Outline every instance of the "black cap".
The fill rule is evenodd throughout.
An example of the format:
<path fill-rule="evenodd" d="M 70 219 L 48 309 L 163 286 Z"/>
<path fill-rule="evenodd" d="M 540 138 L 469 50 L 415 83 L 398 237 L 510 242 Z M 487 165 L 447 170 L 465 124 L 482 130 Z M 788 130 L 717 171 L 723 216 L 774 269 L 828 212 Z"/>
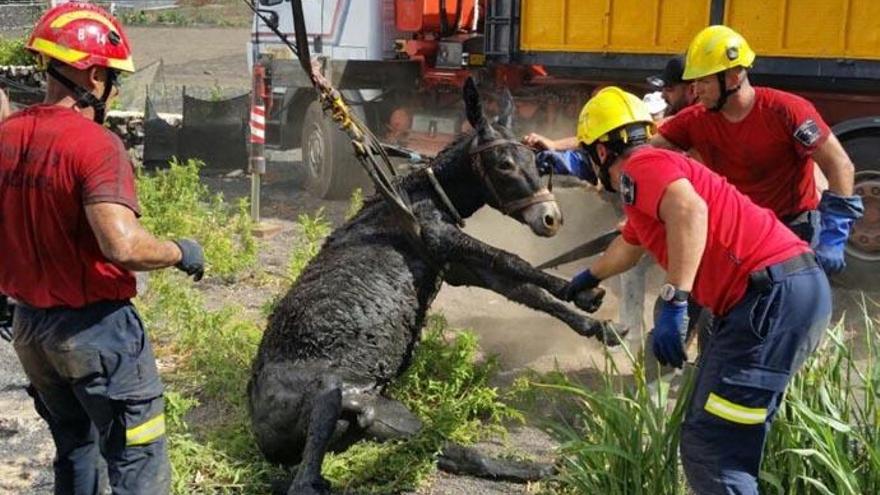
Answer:
<path fill-rule="evenodd" d="M 667 86 L 684 82 L 682 78 L 685 66 L 684 56 L 676 56 L 669 59 L 662 73 L 658 75 L 648 77 L 647 81 L 649 84 L 657 89 L 662 89 Z"/>

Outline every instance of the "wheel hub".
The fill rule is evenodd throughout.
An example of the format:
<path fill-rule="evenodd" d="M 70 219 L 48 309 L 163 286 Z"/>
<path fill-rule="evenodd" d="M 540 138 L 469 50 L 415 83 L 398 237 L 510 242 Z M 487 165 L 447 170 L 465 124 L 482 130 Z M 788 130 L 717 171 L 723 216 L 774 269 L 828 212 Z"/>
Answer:
<path fill-rule="evenodd" d="M 306 160 L 310 175 L 317 178 L 322 176 L 324 164 L 324 141 L 321 129 L 316 123 L 309 134 L 308 141 L 308 154 Z"/>
<path fill-rule="evenodd" d="M 880 173 L 872 171 L 856 173 L 854 193 L 862 197 L 865 211 L 863 218 L 854 224 L 848 244 L 848 252 L 852 255 L 865 260 L 880 260 Z"/>

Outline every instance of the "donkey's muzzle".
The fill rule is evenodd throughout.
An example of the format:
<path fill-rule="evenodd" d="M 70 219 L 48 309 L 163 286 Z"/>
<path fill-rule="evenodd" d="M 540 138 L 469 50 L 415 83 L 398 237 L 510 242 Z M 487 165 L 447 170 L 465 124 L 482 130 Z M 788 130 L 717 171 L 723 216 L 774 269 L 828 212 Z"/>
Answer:
<path fill-rule="evenodd" d="M 521 212 L 522 221 L 527 224 L 536 235 L 547 237 L 551 237 L 557 234 L 563 222 L 562 212 L 551 194 L 550 198 L 545 198 L 545 200 L 528 205 Z"/>

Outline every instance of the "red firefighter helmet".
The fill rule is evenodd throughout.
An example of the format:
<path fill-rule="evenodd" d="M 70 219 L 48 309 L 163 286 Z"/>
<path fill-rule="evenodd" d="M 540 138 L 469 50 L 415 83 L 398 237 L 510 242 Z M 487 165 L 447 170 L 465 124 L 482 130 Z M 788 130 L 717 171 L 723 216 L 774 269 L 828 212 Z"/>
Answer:
<path fill-rule="evenodd" d="M 81 70 L 96 66 L 104 67 L 124 72 L 134 72 L 134 66 L 131 55 L 130 43 L 118 20 L 98 6 L 84 3 L 65 3 L 48 10 L 37 23 L 27 43 L 27 48 L 47 58 L 56 60 Z"/>

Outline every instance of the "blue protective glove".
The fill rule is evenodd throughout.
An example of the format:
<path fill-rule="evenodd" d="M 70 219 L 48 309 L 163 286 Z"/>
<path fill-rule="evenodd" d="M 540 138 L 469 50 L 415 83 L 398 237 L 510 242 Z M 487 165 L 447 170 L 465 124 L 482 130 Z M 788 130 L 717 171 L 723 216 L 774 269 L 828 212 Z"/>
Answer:
<path fill-rule="evenodd" d="M 661 301 L 661 311 L 655 321 L 655 325 L 652 331 L 653 351 L 657 359 L 661 365 L 671 365 L 677 368 L 681 368 L 687 358 L 684 346 L 687 334 L 688 316 L 688 302 Z"/>
<path fill-rule="evenodd" d="M 580 151 L 574 150 L 568 150 L 566 151 L 542 151 L 537 153 L 536 160 L 537 167 L 540 174 L 545 175 L 550 174 L 551 168 L 554 174 L 574 176 L 595 185 L 598 181 L 592 166 L 589 161 Z"/>
<path fill-rule="evenodd" d="M 821 230 L 818 244 L 815 250 L 819 262 L 827 274 L 831 275 L 841 272 L 845 267 L 845 246 L 854 222 L 863 216 L 864 208 L 861 197 L 857 196 L 846 197 L 837 195 L 829 191 L 824 191 L 818 209 L 821 214 Z"/>
<path fill-rule="evenodd" d="M 597 278 L 587 269 L 577 274 L 566 287 L 564 291 L 564 299 L 575 304 L 579 308 L 589 313 L 593 313 L 600 308 L 606 291 L 598 286 L 601 280 Z"/>
<path fill-rule="evenodd" d="M 564 297 L 566 301 L 572 301 L 579 292 L 595 288 L 600 284 L 601 280 L 594 276 L 589 269 L 585 269 L 576 275 L 565 288 Z"/>

